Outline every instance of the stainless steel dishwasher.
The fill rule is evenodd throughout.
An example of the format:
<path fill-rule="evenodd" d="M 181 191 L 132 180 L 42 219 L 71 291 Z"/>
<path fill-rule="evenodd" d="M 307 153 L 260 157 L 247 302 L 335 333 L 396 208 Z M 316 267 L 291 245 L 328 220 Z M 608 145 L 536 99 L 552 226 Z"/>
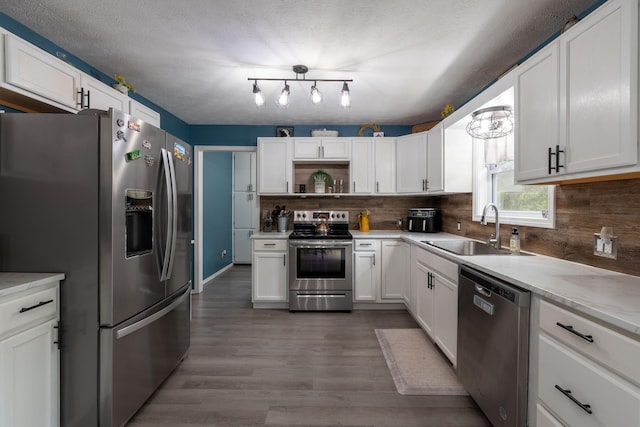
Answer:
<path fill-rule="evenodd" d="M 527 408 L 529 325 L 530 293 L 484 273 L 462 265 L 459 272 L 458 327 L 458 357 L 457 372 L 466 390 L 476 402 L 494 426 L 515 427 L 526 426 Z"/>

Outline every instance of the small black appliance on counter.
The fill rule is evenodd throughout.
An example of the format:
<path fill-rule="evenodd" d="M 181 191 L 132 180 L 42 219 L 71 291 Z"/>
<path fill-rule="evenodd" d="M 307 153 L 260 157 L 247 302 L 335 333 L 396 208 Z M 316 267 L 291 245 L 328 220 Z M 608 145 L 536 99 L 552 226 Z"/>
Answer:
<path fill-rule="evenodd" d="M 408 210 L 407 215 L 407 223 L 408 231 L 413 232 L 422 232 L 433 233 L 441 231 L 441 214 L 439 210 L 434 208 L 413 208 Z"/>

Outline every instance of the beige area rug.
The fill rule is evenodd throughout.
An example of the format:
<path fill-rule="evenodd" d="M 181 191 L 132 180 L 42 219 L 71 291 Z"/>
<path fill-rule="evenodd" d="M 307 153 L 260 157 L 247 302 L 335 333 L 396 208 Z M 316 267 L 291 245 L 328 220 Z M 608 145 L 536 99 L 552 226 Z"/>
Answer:
<path fill-rule="evenodd" d="M 467 395 L 448 360 L 441 354 L 429 340 L 421 329 L 414 328 L 410 329 L 374 329 L 398 392 L 403 395 Z"/>

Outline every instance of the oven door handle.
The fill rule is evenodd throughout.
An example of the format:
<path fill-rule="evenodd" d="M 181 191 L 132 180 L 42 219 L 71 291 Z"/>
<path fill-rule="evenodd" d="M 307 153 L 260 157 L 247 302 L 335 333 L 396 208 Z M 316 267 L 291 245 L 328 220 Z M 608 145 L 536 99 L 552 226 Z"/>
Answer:
<path fill-rule="evenodd" d="M 307 248 L 335 248 L 336 246 L 345 247 L 354 245 L 352 241 L 325 241 L 322 243 L 315 241 L 297 241 L 295 242 L 291 242 L 288 244 L 292 247 Z"/>

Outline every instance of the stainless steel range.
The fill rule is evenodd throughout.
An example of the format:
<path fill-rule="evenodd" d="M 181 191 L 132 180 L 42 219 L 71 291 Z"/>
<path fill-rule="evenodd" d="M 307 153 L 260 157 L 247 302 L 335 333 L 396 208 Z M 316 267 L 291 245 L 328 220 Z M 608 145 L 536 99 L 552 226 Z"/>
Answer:
<path fill-rule="evenodd" d="M 352 268 L 353 238 L 348 229 L 349 215 L 348 211 L 294 211 L 293 230 L 289 238 L 289 311 L 351 311 L 353 307 L 353 291 Z"/>

